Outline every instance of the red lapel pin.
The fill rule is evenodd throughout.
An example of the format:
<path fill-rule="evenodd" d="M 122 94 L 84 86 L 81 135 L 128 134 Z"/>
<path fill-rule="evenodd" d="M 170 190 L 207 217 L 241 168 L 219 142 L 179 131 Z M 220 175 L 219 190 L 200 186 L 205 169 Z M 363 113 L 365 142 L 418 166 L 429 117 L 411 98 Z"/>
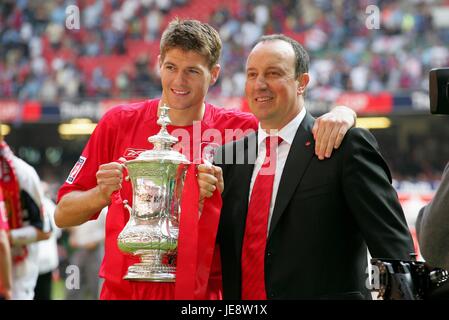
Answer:
<path fill-rule="evenodd" d="M 310 140 L 309 142 L 308 140 L 305 144 L 306 147 L 309 147 L 311 144 Z"/>

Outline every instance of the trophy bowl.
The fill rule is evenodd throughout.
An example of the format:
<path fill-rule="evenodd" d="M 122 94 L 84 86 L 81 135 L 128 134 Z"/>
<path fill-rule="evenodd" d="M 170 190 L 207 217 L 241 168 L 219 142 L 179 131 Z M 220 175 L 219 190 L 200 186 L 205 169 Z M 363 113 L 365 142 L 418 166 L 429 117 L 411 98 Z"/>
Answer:
<path fill-rule="evenodd" d="M 181 212 L 181 198 L 184 181 L 189 162 L 184 155 L 172 149 L 172 145 L 177 142 L 176 138 L 168 134 L 166 127 L 170 122 L 168 115 L 169 108 L 164 105 L 161 109 L 161 113 L 158 122 L 162 127 L 158 134 L 149 138 L 149 142 L 154 143 L 154 149 L 143 152 L 136 159 L 125 162 L 125 166 L 128 172 L 128 176 L 131 181 L 133 193 L 132 202 L 132 208 L 125 199 L 123 203 L 130 214 L 130 219 L 118 237 L 118 247 L 122 252 L 139 256 L 140 262 L 130 266 L 124 279 L 140 281 L 174 282 L 176 278 L 176 262 L 179 228 L 179 219 Z"/>

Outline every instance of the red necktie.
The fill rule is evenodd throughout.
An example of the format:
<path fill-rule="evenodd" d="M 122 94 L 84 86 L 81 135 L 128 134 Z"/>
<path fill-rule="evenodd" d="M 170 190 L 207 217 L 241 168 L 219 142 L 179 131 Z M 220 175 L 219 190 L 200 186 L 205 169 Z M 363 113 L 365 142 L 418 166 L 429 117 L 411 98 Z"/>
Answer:
<path fill-rule="evenodd" d="M 264 162 L 257 176 L 251 193 L 247 216 L 242 252 L 242 300 L 266 300 L 264 266 L 265 249 L 267 239 L 268 221 L 270 206 L 272 195 L 277 153 L 276 151 L 277 145 L 282 142 L 282 138 L 268 136 L 265 141 L 266 143 L 266 154 Z"/>

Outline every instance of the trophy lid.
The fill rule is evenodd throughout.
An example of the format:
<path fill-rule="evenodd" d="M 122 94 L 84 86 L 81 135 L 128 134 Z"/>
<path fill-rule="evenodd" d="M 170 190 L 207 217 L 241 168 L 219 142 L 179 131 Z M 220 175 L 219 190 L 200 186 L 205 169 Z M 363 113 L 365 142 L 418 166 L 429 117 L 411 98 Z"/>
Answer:
<path fill-rule="evenodd" d="M 128 163 L 139 162 L 167 161 L 177 163 L 190 163 L 184 155 L 177 151 L 173 150 L 173 145 L 178 142 L 177 138 L 169 134 L 167 130 L 167 125 L 171 124 L 171 121 L 169 117 L 168 112 L 170 108 L 165 104 L 160 108 L 160 114 L 158 119 L 157 124 L 161 126 L 159 133 L 148 138 L 148 141 L 154 145 L 154 149 L 145 151 L 139 155 L 136 159 L 128 161 Z"/>

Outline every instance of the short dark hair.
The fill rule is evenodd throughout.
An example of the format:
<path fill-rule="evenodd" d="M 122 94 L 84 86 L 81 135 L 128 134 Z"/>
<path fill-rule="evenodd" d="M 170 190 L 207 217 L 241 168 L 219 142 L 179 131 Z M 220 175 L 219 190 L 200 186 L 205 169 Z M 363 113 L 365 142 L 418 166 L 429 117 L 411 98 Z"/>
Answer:
<path fill-rule="evenodd" d="M 308 53 L 300 43 L 293 39 L 289 37 L 282 34 L 274 34 L 270 35 L 264 35 L 258 39 L 255 45 L 262 42 L 280 40 L 287 42 L 291 45 L 294 51 L 295 55 L 295 77 L 298 77 L 300 74 L 308 72 L 310 59 Z"/>
<path fill-rule="evenodd" d="M 187 51 L 193 50 L 205 57 L 208 63 L 210 70 L 216 63 L 217 65 L 221 52 L 222 44 L 218 32 L 213 27 L 206 23 L 203 23 L 197 20 L 181 20 L 177 18 L 170 22 L 165 31 L 163 32 L 160 44 L 160 52 L 162 60 L 163 60 L 167 51 L 171 49 L 178 48 Z"/>

